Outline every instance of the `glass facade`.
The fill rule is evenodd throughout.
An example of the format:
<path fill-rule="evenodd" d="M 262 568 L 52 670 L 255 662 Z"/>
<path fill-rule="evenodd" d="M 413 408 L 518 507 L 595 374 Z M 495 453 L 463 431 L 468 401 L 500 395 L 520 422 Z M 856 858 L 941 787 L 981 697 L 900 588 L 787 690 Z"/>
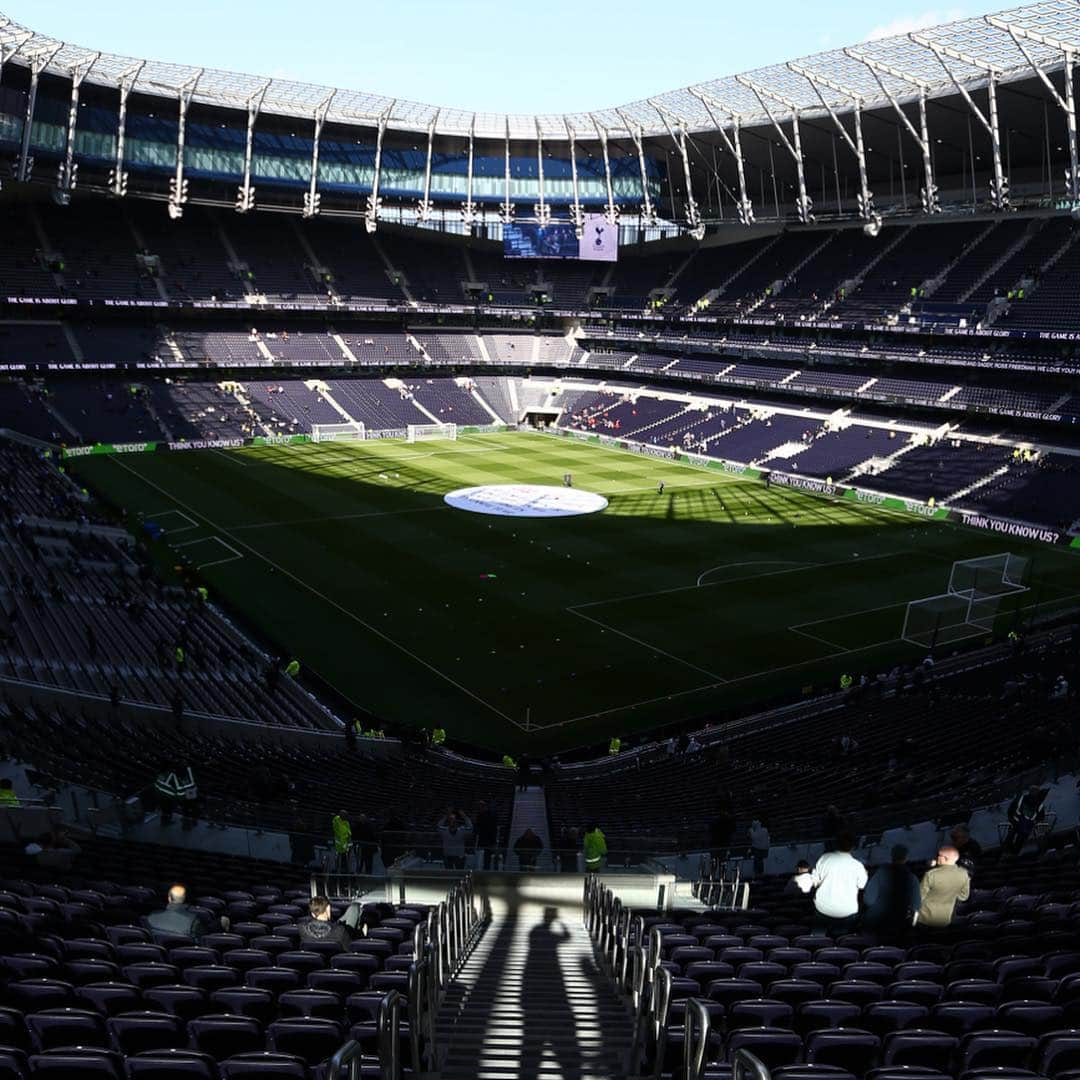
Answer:
<path fill-rule="evenodd" d="M 192 181 L 202 178 L 239 184 L 243 179 L 246 127 L 207 120 L 204 110 L 189 115 L 185 143 L 185 173 Z M 168 173 L 175 170 L 178 123 L 173 102 L 162 102 L 174 115 L 146 111 L 145 102 L 132 99 L 128 110 L 124 151 L 124 165 L 135 177 L 141 171 Z M 252 181 L 255 186 L 307 187 L 310 177 L 311 135 L 257 130 L 253 142 Z M 319 189 L 361 196 L 373 190 L 375 151 L 374 132 L 357 141 L 324 135 L 320 142 Z M 80 108 L 75 140 L 75 160 L 109 168 L 115 163 L 118 117 L 114 109 L 84 103 Z M 379 194 L 389 199 L 419 199 L 423 195 L 426 148 L 393 147 L 391 132 L 384 141 Z M 64 154 L 69 102 L 39 94 L 31 130 L 31 153 L 60 156 Z M 506 199 L 504 148 L 487 144 L 474 152 L 472 198 L 479 204 L 498 204 Z M 432 200 L 460 203 L 468 196 L 467 150 L 456 153 L 435 152 L 432 156 L 430 192 Z M 553 144 L 553 156 L 544 158 L 544 198 L 550 204 L 569 205 L 573 202 L 572 169 L 565 144 Z M 615 203 L 637 209 L 643 200 L 639 160 L 636 156 L 612 155 L 610 162 Z M 511 202 L 531 205 L 539 201 L 538 163 L 535 154 L 511 157 L 509 192 Z M 607 188 L 602 157 L 582 155 L 579 148 L 577 166 L 580 203 L 595 206 L 607 203 Z M 26 97 L 19 92 L 0 89 L 0 142 L 18 145 L 22 137 Z M 665 164 L 662 157 L 646 161 L 651 198 L 658 201 Z"/>

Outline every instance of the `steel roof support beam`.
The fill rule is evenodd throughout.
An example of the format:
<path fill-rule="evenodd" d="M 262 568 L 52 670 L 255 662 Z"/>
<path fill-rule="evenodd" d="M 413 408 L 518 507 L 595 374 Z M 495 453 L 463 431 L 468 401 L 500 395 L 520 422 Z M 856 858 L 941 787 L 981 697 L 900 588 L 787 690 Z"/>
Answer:
<path fill-rule="evenodd" d="M 651 98 L 650 103 L 660 117 L 663 123 L 679 152 L 683 168 L 686 191 L 685 201 L 688 232 L 694 239 L 699 241 L 704 238 L 705 228 L 699 209 L 693 194 L 690 165 L 687 151 L 685 126 L 681 119 L 673 116 L 676 121 L 674 129 L 670 125 L 665 111 Z"/>
<path fill-rule="evenodd" d="M 305 195 L 302 216 L 306 218 L 311 218 L 319 214 L 321 198 L 317 190 L 318 180 L 318 168 L 321 136 L 325 121 L 337 90 L 330 92 L 316 107 L 313 113 L 314 127 L 308 191 Z"/>
<path fill-rule="evenodd" d="M 418 205 L 418 217 L 421 222 L 426 222 L 430 220 L 433 208 L 430 198 L 430 189 L 432 168 L 434 135 L 439 113 L 437 110 L 429 123 L 427 134 L 427 147 L 422 199 Z"/>
<path fill-rule="evenodd" d="M 869 225 L 880 226 L 881 220 L 873 205 L 873 196 L 869 189 L 866 157 L 862 125 L 862 99 L 859 94 L 834 82 L 825 76 L 794 63 L 788 63 L 788 68 L 808 81 L 846 143 L 855 155 L 859 169 L 860 189 L 858 201 L 860 215 Z M 855 134 L 854 141 L 821 90 L 823 86 L 843 94 L 851 100 Z"/>
<path fill-rule="evenodd" d="M 504 160 L 504 200 L 500 208 L 500 220 L 505 224 L 512 222 L 514 217 L 514 207 L 511 197 L 511 142 L 509 122 L 507 117 L 505 125 Z"/>
<path fill-rule="evenodd" d="M 797 172 L 798 192 L 798 210 L 800 221 L 806 224 L 813 221 L 812 204 L 807 191 L 805 176 L 805 163 L 802 151 L 799 121 L 799 106 L 780 97 L 743 76 L 737 76 L 737 80 L 753 92 L 772 123 L 781 141 L 795 162 Z M 767 101 L 768 97 L 790 109 L 793 128 L 793 142 L 788 139 Z"/>
<path fill-rule="evenodd" d="M 643 221 L 647 227 L 655 226 L 657 222 L 657 216 L 655 208 L 652 203 L 648 182 L 647 169 L 643 146 L 643 132 L 640 124 L 631 125 L 621 111 L 616 110 L 630 134 L 636 148 L 638 157 L 643 199 L 642 212 Z"/>
<path fill-rule="evenodd" d="M 40 75 L 56 55 L 63 47 L 63 43 L 56 43 L 53 47 L 36 54 L 29 58 L 31 76 L 16 178 L 21 182 L 26 182 L 32 166 L 32 158 L 30 154 L 31 132 Z"/>
<path fill-rule="evenodd" d="M 244 167 L 242 184 L 238 191 L 236 209 L 239 213 L 246 213 L 255 207 L 254 188 L 251 183 L 255 126 L 262 103 L 272 81 L 268 80 L 247 99 L 247 116 Z"/>
<path fill-rule="evenodd" d="M 615 204 L 608 146 L 608 132 L 606 128 L 602 128 L 594 115 L 593 120 L 601 146 L 604 164 L 607 195 L 608 200 L 605 210 L 605 219 L 613 226 L 618 224 L 619 210 Z"/>
<path fill-rule="evenodd" d="M 872 58 L 864 56 L 855 50 L 845 49 L 845 54 L 868 68 L 904 126 L 920 148 L 923 160 L 924 186 L 921 195 L 924 212 L 930 215 L 940 212 L 941 208 L 934 173 L 926 110 L 928 88 L 926 84 L 910 75 Z M 890 76 L 917 88 L 919 92 L 919 131 L 911 123 L 896 97 L 883 81 L 882 75 Z"/>
<path fill-rule="evenodd" d="M 539 222 L 542 227 L 550 222 L 551 214 L 551 207 L 546 204 L 544 194 L 543 142 L 539 122 L 536 120 L 537 142 L 538 188 L 538 202 L 534 208 Z"/>
<path fill-rule="evenodd" d="M 201 68 L 198 72 L 177 88 L 178 100 L 178 127 L 176 153 L 176 168 L 174 176 L 170 181 L 170 190 L 167 207 L 169 215 L 174 220 L 182 217 L 183 207 L 187 200 L 188 183 L 184 177 L 186 134 L 186 121 L 190 105 L 203 72 Z"/>
<path fill-rule="evenodd" d="M 734 156 L 736 163 L 739 191 L 738 215 L 741 222 L 748 226 L 754 224 L 754 216 L 752 203 L 748 195 L 740 134 L 740 121 L 738 115 L 702 93 L 691 88 L 690 92 L 701 102 L 709 115 L 729 152 Z M 730 138 L 713 108 L 729 112 L 732 124 L 732 134 Z"/>
<path fill-rule="evenodd" d="M 1080 47 L 1069 43 L 1059 41 L 1014 25 L 995 16 L 986 16 L 986 22 L 990 25 L 1007 31 L 1056 104 L 1065 114 L 1069 142 L 1070 166 L 1066 173 L 1066 185 L 1070 198 L 1074 203 L 1080 201 L 1080 155 L 1078 151 L 1077 118 L 1074 84 L 1074 69 L 1076 54 Z M 1038 64 L 1025 44 L 1025 40 L 1060 50 L 1064 60 L 1064 99 L 1055 87 L 1046 71 Z"/>
<path fill-rule="evenodd" d="M 467 226 L 471 226 L 477 219 L 477 208 L 473 200 L 474 147 L 475 115 L 470 126 L 468 139 L 467 180 L 466 200 L 462 205 L 461 210 L 462 222 Z"/>
<path fill-rule="evenodd" d="M 81 84 L 101 54 L 98 52 L 71 68 L 72 87 L 65 144 L 65 157 L 58 170 L 57 195 L 60 201 L 66 204 L 70 201 L 70 194 L 76 187 L 78 166 L 74 161 L 76 131 L 77 125 Z"/>
<path fill-rule="evenodd" d="M 364 213 L 365 226 L 368 233 L 374 233 L 377 228 L 378 218 L 381 202 L 379 191 L 381 176 L 381 164 L 383 141 L 394 102 L 391 103 L 379 118 L 378 123 L 372 189 L 369 195 Z"/>
<path fill-rule="evenodd" d="M 33 38 L 34 34 L 30 31 L 16 32 L 16 39 L 11 47 L 5 52 L 5 38 L 0 35 L 0 74 L 2 74 L 3 64 L 17 55 L 22 47 Z M 11 20 L 4 16 L 0 16 L 0 31 L 12 25 Z"/>
<path fill-rule="evenodd" d="M 583 233 L 584 225 L 584 215 L 581 208 L 579 192 L 578 175 L 576 160 L 576 133 L 569 123 L 564 121 L 568 136 L 571 164 L 573 204 L 570 215 L 579 239 Z"/>
<path fill-rule="evenodd" d="M 119 100 L 115 166 L 111 172 L 110 186 L 113 196 L 122 197 L 127 194 L 128 175 L 124 167 L 127 108 L 129 96 L 146 62 L 139 61 L 121 73 L 118 80 Z"/>
<path fill-rule="evenodd" d="M 990 187 L 991 202 L 995 209 L 1005 211 L 1009 205 L 1009 180 L 1004 176 L 998 115 L 996 87 L 1000 74 L 997 68 L 961 52 L 939 44 L 920 34 L 910 34 L 911 40 L 933 52 L 956 89 L 968 105 L 973 114 L 990 136 L 991 140 L 994 176 Z M 946 57 L 987 73 L 988 110 L 985 114 L 976 104 L 966 86 L 956 76 Z M 972 160 L 971 166 L 973 174 L 975 164 Z"/>

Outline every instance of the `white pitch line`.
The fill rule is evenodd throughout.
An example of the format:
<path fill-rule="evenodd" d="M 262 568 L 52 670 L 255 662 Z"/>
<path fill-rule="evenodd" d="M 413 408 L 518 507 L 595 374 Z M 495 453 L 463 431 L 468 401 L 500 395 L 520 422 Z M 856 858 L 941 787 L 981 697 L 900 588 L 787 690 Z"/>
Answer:
<path fill-rule="evenodd" d="M 171 499 L 190 513 L 202 518 L 206 524 L 229 537 L 256 557 L 373 634 L 489 710 L 520 729 L 525 730 L 522 724 L 452 678 L 370 623 L 366 621 L 317 589 L 291 571 L 277 563 L 258 550 L 232 534 L 229 530 L 216 524 L 205 515 L 199 513 L 177 497 L 133 468 L 117 456 L 112 459 L 121 467 L 166 497 Z"/>
<path fill-rule="evenodd" d="M 351 520 L 376 517 L 395 516 L 447 510 L 451 508 L 445 505 L 414 508 L 405 510 L 362 512 L 351 514 L 288 520 L 280 520 L 238 525 L 232 527 L 232 531 L 262 529 L 283 526 L 292 526 Z"/>
<path fill-rule="evenodd" d="M 173 509 L 152 513 L 144 514 L 144 519 L 152 519 L 159 518 L 171 515 L 180 517 L 190 523 L 182 528 L 164 529 L 166 534 L 175 534 L 189 531 L 200 528 L 198 523 L 179 510 Z"/>
<path fill-rule="evenodd" d="M 911 553 L 906 551 L 899 551 L 864 557 L 843 559 L 822 563 L 802 564 L 790 570 L 771 571 L 761 574 L 753 574 L 704 585 L 693 584 L 654 591 L 615 597 L 574 605 L 567 609 L 576 612 L 580 609 L 596 606 L 602 606 L 697 589 L 705 589 L 773 576 L 803 572 L 811 569 L 815 570 L 837 565 L 846 565 L 899 557 Z"/>
<path fill-rule="evenodd" d="M 803 568 L 814 566 L 818 564 L 789 560 L 756 560 L 735 563 L 723 564 L 709 569 L 699 574 L 696 584 L 700 588 L 703 583 L 703 579 L 717 570 L 721 570 L 746 566 L 765 565 L 784 565 L 796 568 Z M 721 584 L 726 582 L 717 582 Z"/>
<path fill-rule="evenodd" d="M 565 609 L 578 617 L 588 621 L 605 630 L 618 635 L 634 643 L 708 676 L 716 680 L 716 685 L 725 682 L 724 678 L 663 649 L 591 617 L 573 608 Z"/>
<path fill-rule="evenodd" d="M 228 557 L 197 564 L 196 569 L 201 570 L 211 567 L 224 564 L 243 559 L 244 555 L 226 541 L 216 535 L 172 545 L 176 549 L 188 547 L 214 542 L 220 545 L 233 554 Z"/>

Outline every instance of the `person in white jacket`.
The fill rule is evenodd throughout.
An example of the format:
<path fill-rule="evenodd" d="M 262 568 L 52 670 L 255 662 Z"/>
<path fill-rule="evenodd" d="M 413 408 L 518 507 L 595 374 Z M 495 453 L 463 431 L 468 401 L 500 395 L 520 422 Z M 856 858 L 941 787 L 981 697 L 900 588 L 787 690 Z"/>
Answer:
<path fill-rule="evenodd" d="M 814 896 L 814 906 L 823 924 L 828 928 L 841 928 L 853 926 L 859 912 L 859 893 L 867 886 L 868 878 L 865 866 L 851 855 L 855 839 L 849 834 L 843 834 L 836 838 L 837 850 L 825 853 L 819 857 L 813 871 L 813 883 L 816 889 Z"/>

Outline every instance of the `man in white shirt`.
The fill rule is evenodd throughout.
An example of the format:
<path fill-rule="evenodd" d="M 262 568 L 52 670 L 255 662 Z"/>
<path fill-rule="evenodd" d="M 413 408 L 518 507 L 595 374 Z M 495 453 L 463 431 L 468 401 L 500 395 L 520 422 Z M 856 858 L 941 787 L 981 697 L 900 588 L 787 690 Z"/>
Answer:
<path fill-rule="evenodd" d="M 847 928 L 855 923 L 859 910 L 859 892 L 866 887 L 868 879 L 866 868 L 850 854 L 855 844 L 851 834 L 842 834 L 837 839 L 837 850 L 824 853 L 818 860 L 811 876 L 815 887 L 814 906 L 821 920 L 827 928 Z"/>

